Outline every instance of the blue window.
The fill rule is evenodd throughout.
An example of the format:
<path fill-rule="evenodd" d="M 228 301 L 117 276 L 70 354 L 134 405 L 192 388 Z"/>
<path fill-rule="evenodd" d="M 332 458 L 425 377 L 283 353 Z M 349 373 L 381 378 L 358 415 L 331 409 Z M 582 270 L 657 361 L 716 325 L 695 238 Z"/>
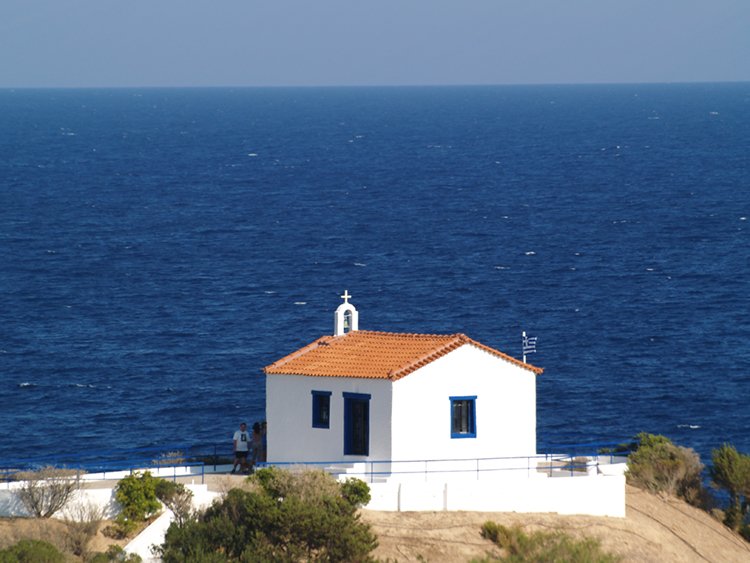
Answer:
<path fill-rule="evenodd" d="M 476 400 L 477 396 L 455 396 L 450 398 L 451 410 L 451 438 L 476 438 Z"/>
<path fill-rule="evenodd" d="M 331 392 L 323 391 L 318 391 L 312 390 L 312 426 L 315 428 L 330 428 L 330 402 Z"/>

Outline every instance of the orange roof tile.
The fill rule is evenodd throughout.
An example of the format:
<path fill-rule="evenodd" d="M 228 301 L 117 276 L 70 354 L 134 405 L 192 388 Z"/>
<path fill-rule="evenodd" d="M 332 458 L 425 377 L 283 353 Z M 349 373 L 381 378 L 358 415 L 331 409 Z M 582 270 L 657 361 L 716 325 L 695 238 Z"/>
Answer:
<path fill-rule="evenodd" d="M 264 368 L 265 374 L 278 374 L 332 377 L 346 377 L 397 380 L 467 343 L 513 364 L 538 374 L 542 373 L 542 369 L 522 362 L 499 351 L 475 341 L 463 334 L 441 335 L 379 332 L 373 331 L 354 331 L 342 336 L 325 336 Z"/>

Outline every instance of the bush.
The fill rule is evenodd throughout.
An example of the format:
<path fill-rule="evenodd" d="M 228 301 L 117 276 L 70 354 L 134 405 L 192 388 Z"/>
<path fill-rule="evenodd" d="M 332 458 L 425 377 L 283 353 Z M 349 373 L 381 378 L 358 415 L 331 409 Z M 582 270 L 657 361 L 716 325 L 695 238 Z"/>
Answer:
<path fill-rule="evenodd" d="M 186 461 L 185 455 L 182 451 L 176 450 L 162 453 L 155 459 L 152 461 L 153 465 L 162 466 L 171 466 L 184 464 Z"/>
<path fill-rule="evenodd" d="M 46 542 L 38 540 L 21 540 L 16 544 L 6 549 L 0 551 L 0 563 L 64 563 L 65 559 L 64 555 L 52 545 Z"/>
<path fill-rule="evenodd" d="M 677 496 L 696 506 L 706 506 L 707 496 L 702 484 L 701 474 L 703 467 L 699 456 L 694 450 L 674 445 L 669 439 L 663 436 L 641 433 L 636 438 L 640 441 L 637 450 L 629 456 L 627 478 L 630 484 L 652 492 L 661 492 Z"/>
<path fill-rule="evenodd" d="M 715 487 L 724 489 L 729 493 L 730 503 L 725 513 L 724 523 L 735 531 L 748 533 L 743 527 L 748 511 L 748 505 L 750 498 L 750 456 L 739 453 L 732 445 L 724 444 L 723 446 L 712 451 L 712 459 L 713 465 L 710 469 L 710 474 Z"/>
<path fill-rule="evenodd" d="M 77 475 L 76 471 L 47 467 L 35 471 L 23 472 L 16 474 L 15 478 L 22 482 L 17 494 L 20 501 L 29 513 L 38 518 L 49 518 L 64 507 L 69 501 L 77 487 L 77 481 L 73 478 Z"/>
<path fill-rule="evenodd" d="M 363 492 L 360 486 L 350 485 L 350 498 L 344 498 L 344 487 L 322 471 L 306 471 L 295 474 L 272 468 L 258 470 L 249 480 L 257 486 L 255 491 L 232 489 L 221 502 L 217 502 L 197 520 L 187 522 L 183 527 L 171 525 L 159 553 L 164 562 L 273 561 L 311 561 L 344 562 L 371 561 L 369 554 L 378 544 L 369 526 L 360 521 L 356 506 Z"/>
<path fill-rule="evenodd" d="M 105 553 L 99 553 L 87 561 L 90 563 L 142 563 L 142 558 L 136 554 L 127 554 L 122 547 L 115 545 L 111 545 Z"/>
<path fill-rule="evenodd" d="M 341 484 L 341 494 L 349 503 L 358 508 L 367 504 L 371 501 L 371 496 L 369 486 L 362 480 L 355 478 L 350 478 Z"/>
<path fill-rule="evenodd" d="M 182 484 L 162 479 L 156 481 L 155 493 L 158 499 L 172 511 L 176 522 L 178 526 L 183 526 L 192 516 L 193 511 L 192 506 L 193 493 Z"/>
<path fill-rule="evenodd" d="M 481 536 L 495 543 L 503 552 L 502 557 L 485 559 L 485 561 L 530 562 L 565 562 L 612 563 L 621 560 L 618 556 L 602 551 L 599 541 L 590 538 L 577 540 L 562 532 L 552 532 L 538 531 L 527 534 L 518 526 L 508 528 L 488 520 L 481 529 Z"/>
<path fill-rule="evenodd" d="M 88 547 L 91 541 L 96 535 L 99 527 L 103 519 L 103 513 L 102 509 L 94 505 L 90 505 L 79 504 L 72 511 L 72 517 L 66 517 L 65 521 L 66 525 L 65 540 L 67 549 L 75 555 L 86 559 L 89 554 Z"/>
<path fill-rule="evenodd" d="M 136 472 L 120 480 L 116 487 L 115 497 L 122 508 L 115 520 L 119 534 L 125 536 L 132 533 L 139 525 L 161 509 L 161 505 L 156 495 L 156 484 L 158 480 L 147 471 L 141 474 Z"/>

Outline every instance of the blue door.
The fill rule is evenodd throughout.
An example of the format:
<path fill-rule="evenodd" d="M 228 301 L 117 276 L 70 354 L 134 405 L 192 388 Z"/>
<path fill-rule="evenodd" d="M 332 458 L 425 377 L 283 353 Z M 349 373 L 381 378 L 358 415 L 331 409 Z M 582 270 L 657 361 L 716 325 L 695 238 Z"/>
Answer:
<path fill-rule="evenodd" d="M 365 456 L 369 455 L 369 403 L 371 395 L 367 394 L 343 393 L 344 399 L 344 455 L 360 455 Z"/>

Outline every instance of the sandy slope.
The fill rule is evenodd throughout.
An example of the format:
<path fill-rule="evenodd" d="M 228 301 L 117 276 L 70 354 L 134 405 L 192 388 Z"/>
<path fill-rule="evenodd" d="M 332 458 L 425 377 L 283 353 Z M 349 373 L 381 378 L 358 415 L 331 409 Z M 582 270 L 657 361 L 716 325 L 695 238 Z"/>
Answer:
<path fill-rule="evenodd" d="M 581 516 L 562 516 L 550 514 L 524 514 L 460 512 L 403 513 L 363 511 L 363 520 L 372 524 L 381 544 L 375 553 L 376 557 L 396 559 L 401 562 L 414 561 L 420 555 L 430 562 L 451 562 L 468 561 L 473 557 L 481 557 L 493 548 L 492 544 L 479 536 L 479 529 L 484 521 L 491 520 L 507 525 L 518 524 L 529 530 L 540 529 L 560 529 L 575 535 L 585 535 L 600 539 L 605 550 L 621 555 L 627 562 L 678 562 L 707 561 L 719 563 L 750 562 L 750 545 L 704 512 L 694 508 L 679 500 L 651 495 L 633 487 L 627 487 L 627 515 L 625 519 Z"/>

